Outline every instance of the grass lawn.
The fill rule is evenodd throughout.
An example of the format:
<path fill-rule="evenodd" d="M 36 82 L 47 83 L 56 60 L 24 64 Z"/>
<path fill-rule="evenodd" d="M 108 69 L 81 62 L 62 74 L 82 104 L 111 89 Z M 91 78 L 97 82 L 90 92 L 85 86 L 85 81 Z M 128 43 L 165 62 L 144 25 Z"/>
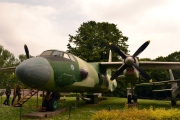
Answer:
<path fill-rule="evenodd" d="M 50 120 L 69 120 L 67 119 L 74 120 L 89 120 L 91 119 L 91 115 L 95 113 L 100 110 L 105 109 L 118 109 L 122 110 L 125 106 L 125 104 L 127 101 L 127 99 L 125 98 L 107 97 L 107 99 L 105 100 L 100 101 L 99 104 L 93 105 L 89 105 L 85 104 L 85 102 L 81 100 L 77 102 L 77 107 L 76 109 L 74 108 L 75 104 L 75 97 L 65 97 L 66 100 L 64 101 L 60 101 L 59 103 L 59 107 L 62 108 L 68 107 L 70 109 L 56 116 L 54 116 L 50 118 L 47 119 Z M 35 109 L 36 103 L 36 97 L 32 98 L 27 102 L 23 105 L 22 109 L 18 108 L 20 107 L 4 106 L 0 104 L 0 116 L 1 120 L 20 120 L 20 114 L 24 115 L 22 114 L 28 113 L 33 111 L 37 111 L 36 107 Z M 168 109 L 172 108 L 170 104 L 170 101 L 156 100 L 145 100 L 139 99 L 138 102 L 139 103 L 138 108 L 141 109 L 145 108 L 149 109 L 152 105 L 153 107 L 154 108 L 163 108 Z M 178 110 L 180 106 L 180 102 L 177 102 L 178 105 L 174 108 L 178 108 Z M 39 98 L 39 105 L 41 105 L 41 98 Z M 2 98 L 2 102 L 3 102 L 5 98 L 3 96 Z M 27 120 L 28 119 L 22 118 L 21 119 L 23 120 Z M 1 99 L 0 97 L 0 101 L 1 103 Z"/>

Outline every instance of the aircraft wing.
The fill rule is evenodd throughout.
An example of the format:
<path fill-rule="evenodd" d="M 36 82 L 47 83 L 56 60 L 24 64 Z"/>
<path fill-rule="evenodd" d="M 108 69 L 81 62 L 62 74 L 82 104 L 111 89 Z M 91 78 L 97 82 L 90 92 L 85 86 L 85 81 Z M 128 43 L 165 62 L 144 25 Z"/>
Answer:
<path fill-rule="evenodd" d="M 153 90 L 153 92 L 161 92 L 168 91 L 172 91 L 172 89 L 163 89 L 161 90 Z"/>
<path fill-rule="evenodd" d="M 164 69 L 162 70 L 169 69 L 180 69 L 180 62 L 163 62 L 149 61 L 141 61 L 140 63 L 139 61 L 139 66 L 144 70 L 150 69 L 155 70 L 153 69 L 157 70 Z"/>
<path fill-rule="evenodd" d="M 158 85 L 169 84 L 176 83 L 180 82 L 180 79 L 176 79 L 178 80 L 170 80 L 157 82 L 145 83 L 134 84 L 136 85 L 134 86 L 141 86 L 154 85 Z"/>
<path fill-rule="evenodd" d="M 148 69 L 155 70 L 160 70 L 164 69 L 162 70 L 169 69 L 180 69 L 180 62 L 165 62 L 149 61 L 139 61 L 139 66 L 144 70 L 150 70 Z M 100 66 L 106 69 L 117 69 L 124 63 L 122 62 L 100 62 L 100 64 L 99 62 Z"/>
<path fill-rule="evenodd" d="M 165 83 L 157 82 L 152 82 L 150 83 L 143 83 L 135 84 L 135 86 L 143 86 L 156 85 L 161 85 Z"/>
<path fill-rule="evenodd" d="M 17 67 L 9 67 L 5 68 L 0 68 L 0 72 L 14 72 L 16 68 Z"/>

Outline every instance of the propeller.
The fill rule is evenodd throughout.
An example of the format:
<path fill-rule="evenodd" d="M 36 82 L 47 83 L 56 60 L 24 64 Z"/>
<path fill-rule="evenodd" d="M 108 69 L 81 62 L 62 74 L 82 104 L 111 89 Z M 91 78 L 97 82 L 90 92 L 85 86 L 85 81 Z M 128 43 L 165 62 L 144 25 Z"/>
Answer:
<path fill-rule="evenodd" d="M 151 77 L 143 70 L 136 64 L 135 57 L 137 57 L 140 53 L 144 51 L 147 46 L 149 45 L 150 41 L 149 39 L 148 41 L 147 41 L 139 47 L 139 49 L 131 56 L 125 54 L 115 45 L 111 43 L 109 43 L 110 45 L 110 49 L 113 50 L 121 56 L 124 60 L 124 64 L 112 75 L 110 79 L 113 80 L 117 78 L 127 67 L 132 67 L 132 66 L 138 70 L 141 75 L 145 78 L 150 81 L 151 79 Z"/>
<path fill-rule="evenodd" d="M 29 60 L 30 57 L 29 56 L 29 51 L 27 45 L 25 43 L 24 48 L 26 55 L 26 56 Z"/>

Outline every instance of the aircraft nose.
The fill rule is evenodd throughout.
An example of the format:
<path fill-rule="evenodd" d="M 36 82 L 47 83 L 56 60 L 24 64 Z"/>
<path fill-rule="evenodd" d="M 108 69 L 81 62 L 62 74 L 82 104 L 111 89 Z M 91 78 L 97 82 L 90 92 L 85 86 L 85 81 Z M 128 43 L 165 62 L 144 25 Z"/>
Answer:
<path fill-rule="evenodd" d="M 15 72 L 18 79 L 23 83 L 29 87 L 36 88 L 42 87 L 42 86 L 48 82 L 48 80 L 50 80 L 52 72 L 52 68 L 48 61 L 45 59 L 41 57 L 35 57 L 37 58 L 33 58 L 23 61 L 20 65 L 19 64 L 16 68 Z"/>

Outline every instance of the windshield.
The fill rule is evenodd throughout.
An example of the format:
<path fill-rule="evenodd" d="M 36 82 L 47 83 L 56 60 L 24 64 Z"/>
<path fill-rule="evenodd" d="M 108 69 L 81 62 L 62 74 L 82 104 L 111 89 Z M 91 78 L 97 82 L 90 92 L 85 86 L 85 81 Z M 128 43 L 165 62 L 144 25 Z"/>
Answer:
<path fill-rule="evenodd" d="M 44 56 L 51 55 L 53 51 L 45 51 L 40 55 L 42 56 L 46 55 Z"/>
<path fill-rule="evenodd" d="M 47 50 L 49 51 L 45 51 L 40 55 L 43 56 L 62 56 L 63 52 L 54 50 Z"/>

